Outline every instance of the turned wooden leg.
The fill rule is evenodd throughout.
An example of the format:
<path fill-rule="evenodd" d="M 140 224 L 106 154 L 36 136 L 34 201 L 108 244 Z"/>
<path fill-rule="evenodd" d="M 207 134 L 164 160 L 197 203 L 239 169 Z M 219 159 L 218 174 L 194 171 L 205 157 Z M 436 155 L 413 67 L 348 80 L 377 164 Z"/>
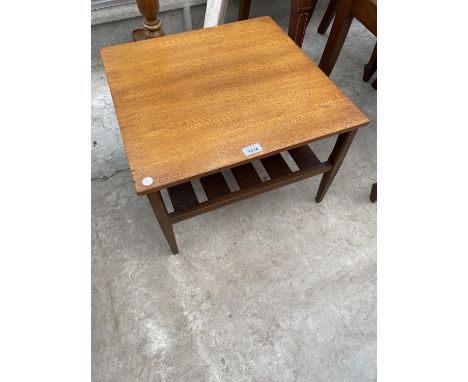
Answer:
<path fill-rule="evenodd" d="M 364 68 L 363 79 L 366 82 L 370 79 L 377 69 L 377 45 L 376 43 L 371 56 L 371 57 L 368 63 L 369 64 L 366 64 Z"/>
<path fill-rule="evenodd" d="M 356 134 L 357 130 L 353 130 L 348 132 L 340 134 L 337 139 L 337 140 L 328 160 L 332 166 L 331 170 L 323 174 L 316 197 L 316 202 L 321 202 L 333 181 L 339 169 Z"/>
<path fill-rule="evenodd" d="M 370 200 L 375 203 L 377 200 L 377 183 L 374 183 L 371 189 Z"/>
<path fill-rule="evenodd" d="M 245 20 L 249 18 L 249 14 L 250 10 L 251 0 L 240 0 L 239 3 L 239 11 L 238 20 Z"/>
<path fill-rule="evenodd" d="M 337 6 L 338 0 L 330 0 L 330 1 L 323 17 L 317 30 L 319 34 L 324 34 L 327 30 L 336 12 L 336 8 Z"/>
<path fill-rule="evenodd" d="M 140 12 L 144 18 L 143 29 L 137 29 L 132 32 L 134 41 L 138 41 L 164 36 L 164 32 L 162 27 L 162 23 L 158 17 L 159 9 L 159 0 L 137 0 L 137 5 Z"/>
<path fill-rule="evenodd" d="M 291 39 L 293 39 L 298 46 L 301 47 L 303 42 L 305 31 L 314 11 L 317 1 L 318 0 L 291 0 L 291 8 L 289 24 L 289 29 L 288 34 Z"/>
<path fill-rule="evenodd" d="M 174 232 L 172 224 L 170 220 L 160 193 L 159 191 L 152 193 L 147 195 L 154 212 L 158 221 L 162 231 L 166 239 L 169 244 L 171 249 L 174 254 L 178 254 L 178 249 Z"/>
<path fill-rule="evenodd" d="M 319 64 L 319 67 L 325 74 L 329 76 L 337 60 L 351 25 L 353 18 L 351 10 L 353 0 L 341 0 L 338 5 L 336 14 L 330 34 Z"/>

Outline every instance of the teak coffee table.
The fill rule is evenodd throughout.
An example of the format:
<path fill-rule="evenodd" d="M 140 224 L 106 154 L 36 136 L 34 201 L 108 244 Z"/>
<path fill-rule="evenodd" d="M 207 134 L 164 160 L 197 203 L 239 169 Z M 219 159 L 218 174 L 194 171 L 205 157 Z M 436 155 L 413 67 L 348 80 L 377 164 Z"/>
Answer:
<path fill-rule="evenodd" d="M 248 197 L 316 175 L 323 174 L 316 198 L 317 203 L 322 200 L 338 171 L 358 129 L 368 123 L 368 119 L 282 30 L 270 17 L 263 17 L 134 43 L 105 48 L 101 52 L 117 116 L 137 194 L 147 196 L 163 232 L 173 252 L 179 253 L 172 224 Z M 336 143 L 328 160 L 322 163 L 306 144 L 338 134 Z M 199 178 L 208 201 L 199 202 L 191 182 Z M 231 171 L 238 184 L 239 190 L 230 190 L 221 171 Z M 259 159 L 271 180 L 262 180 L 251 163 Z M 175 212 L 168 213 L 161 195 L 162 189 L 167 189 Z M 299 170 L 292 171 L 280 153 L 289 151 Z"/>

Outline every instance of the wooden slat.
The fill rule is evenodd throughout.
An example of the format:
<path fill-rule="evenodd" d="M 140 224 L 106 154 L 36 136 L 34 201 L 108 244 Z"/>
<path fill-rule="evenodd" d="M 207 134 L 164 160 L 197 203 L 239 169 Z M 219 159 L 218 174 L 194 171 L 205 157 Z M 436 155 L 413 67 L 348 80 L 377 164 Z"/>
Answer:
<path fill-rule="evenodd" d="M 218 198 L 201 203 L 192 208 L 179 212 L 170 213 L 170 218 L 173 224 L 189 218 L 218 208 L 253 196 L 261 193 L 266 192 L 285 185 L 316 175 L 325 173 L 331 170 L 331 165 L 329 162 L 325 162 L 316 166 L 294 172 L 291 172 L 287 175 L 281 176 L 266 182 L 262 182 L 253 187 L 248 188 L 244 188 L 234 192 L 231 192 Z"/>
<path fill-rule="evenodd" d="M 272 156 L 261 159 L 262 164 L 269 175 L 271 179 L 281 176 L 289 174 L 291 171 L 289 167 L 280 154 L 277 154 Z"/>
<path fill-rule="evenodd" d="M 255 169 L 251 163 L 247 163 L 247 164 L 236 167 L 231 169 L 232 172 L 238 184 L 241 189 L 256 185 L 261 183 L 261 179 Z"/>
<path fill-rule="evenodd" d="M 188 182 L 168 188 L 168 192 L 175 212 L 181 211 L 194 206 L 198 204 L 198 200 L 191 184 L 191 182 Z"/>
<path fill-rule="evenodd" d="M 312 150 L 308 145 L 306 145 L 294 149 L 288 150 L 291 156 L 294 160 L 300 169 L 308 168 L 316 166 L 321 164 L 320 161 Z"/>
<path fill-rule="evenodd" d="M 230 190 L 222 174 L 223 173 L 217 173 L 201 178 L 200 181 L 204 189 L 208 199 L 209 200 L 213 199 L 226 194 L 230 193 Z"/>

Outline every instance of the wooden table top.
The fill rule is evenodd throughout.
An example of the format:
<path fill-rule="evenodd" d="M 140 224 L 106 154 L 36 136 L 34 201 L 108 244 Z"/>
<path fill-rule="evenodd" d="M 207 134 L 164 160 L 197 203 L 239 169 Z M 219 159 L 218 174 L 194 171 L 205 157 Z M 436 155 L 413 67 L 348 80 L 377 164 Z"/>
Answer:
<path fill-rule="evenodd" d="M 105 69 L 137 193 L 145 194 L 295 147 L 332 135 L 366 125 L 369 120 L 296 45 L 270 17 L 262 17 L 210 28 L 101 49 Z M 242 148 L 259 143 L 264 150 L 250 156 L 244 155 Z M 142 180 L 148 177 L 152 178 L 152 183 Z"/>

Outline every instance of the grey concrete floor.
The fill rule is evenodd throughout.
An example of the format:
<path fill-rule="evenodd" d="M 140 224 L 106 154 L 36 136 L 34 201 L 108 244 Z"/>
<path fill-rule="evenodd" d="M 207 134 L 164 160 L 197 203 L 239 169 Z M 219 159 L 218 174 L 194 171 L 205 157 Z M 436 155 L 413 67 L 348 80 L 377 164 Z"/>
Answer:
<path fill-rule="evenodd" d="M 376 179 L 376 91 L 361 79 L 363 67 L 370 57 L 375 39 L 356 21 L 331 77 L 371 120 L 370 125 L 360 130 L 341 169 L 323 202 L 318 204 L 313 200 L 320 178 L 312 178 L 226 207 L 177 224 L 175 230 L 181 252 L 176 256 L 172 255 L 146 199 L 135 194 L 104 73 L 99 59 L 93 60 L 92 75 L 92 162 L 92 381 L 374 381 L 376 377 L 376 205 L 369 202 L 370 186 Z M 304 50 L 318 63 L 328 35 L 320 36 L 316 30 L 326 4 L 321 1 L 305 35 Z M 288 25 L 289 1 L 253 1 L 251 17 L 269 14 L 286 30 Z M 311 145 L 321 159 L 326 159 L 334 143 L 334 138 Z M 237 1 L 230 1 L 227 22 L 235 20 Z"/>

